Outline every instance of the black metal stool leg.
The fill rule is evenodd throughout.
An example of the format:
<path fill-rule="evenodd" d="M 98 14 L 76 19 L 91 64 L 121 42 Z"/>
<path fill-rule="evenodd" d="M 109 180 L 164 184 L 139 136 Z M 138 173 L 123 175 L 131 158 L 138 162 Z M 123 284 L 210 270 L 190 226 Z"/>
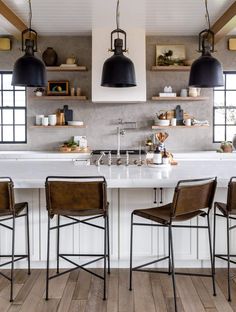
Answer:
<path fill-rule="evenodd" d="M 132 260 L 133 252 L 133 212 L 131 215 L 131 229 L 130 244 L 130 265 L 129 280 L 129 289 L 131 292 L 132 288 L 132 262 L 133 258 Z"/>
<path fill-rule="evenodd" d="M 14 260 L 15 244 L 15 216 L 13 213 L 12 224 L 12 249 L 11 266 L 11 280 L 10 297 L 10 302 L 14 301 L 13 300 L 13 292 L 14 276 Z"/>
<path fill-rule="evenodd" d="M 57 274 L 59 274 L 59 254 L 60 238 L 60 227 L 59 229 L 60 223 L 60 215 L 58 215 L 57 220 L 57 228 L 58 226 L 57 231 Z"/>
<path fill-rule="evenodd" d="M 50 218 L 48 214 L 48 230 L 47 247 L 47 260 L 46 277 L 46 298 L 44 299 L 48 300 L 49 286 L 49 260 L 50 244 Z"/>
<path fill-rule="evenodd" d="M 169 238 L 170 242 L 171 258 L 171 263 L 172 271 L 171 271 L 173 287 L 174 298 L 175 312 L 179 311 L 177 309 L 177 300 L 176 291 L 175 278 L 175 274 L 174 257 L 173 243 L 172 232 L 172 228 L 170 224 L 169 226 Z"/>
<path fill-rule="evenodd" d="M 171 254 L 170 256 L 171 251 L 170 242 L 170 237 L 168 240 L 168 258 L 169 256 L 168 263 L 168 274 L 171 275 Z M 168 234 L 169 236 L 169 233 Z"/>
<path fill-rule="evenodd" d="M 110 241 L 109 226 L 109 218 L 108 213 L 106 217 L 107 227 L 107 251 L 108 267 L 108 274 L 110 274 Z"/>
<path fill-rule="evenodd" d="M 29 215 L 28 202 L 26 205 L 26 222 L 27 238 L 27 251 L 28 255 L 27 253 L 28 263 L 28 275 L 32 274 L 31 273 L 30 266 L 30 240 L 29 235 L 30 237 L 29 232 Z"/>
<path fill-rule="evenodd" d="M 104 277 L 103 275 L 104 279 L 104 285 L 103 296 L 103 300 L 106 300 L 106 269 L 107 253 L 107 220 L 105 215 L 104 220 Z"/>
<path fill-rule="evenodd" d="M 216 237 L 216 202 L 214 205 L 214 216 L 213 231 L 213 271 L 215 275 L 215 253 Z"/>
<path fill-rule="evenodd" d="M 214 269 L 213 259 L 212 250 L 211 233 L 210 227 L 209 214 L 207 214 L 207 225 L 208 229 L 209 245 L 210 252 L 211 268 L 212 281 L 213 287 L 213 295 L 216 296 L 215 278 Z"/>
<path fill-rule="evenodd" d="M 229 230 L 230 232 L 229 227 L 229 216 L 227 213 L 227 267 L 228 271 L 227 269 L 228 279 L 228 301 L 231 301 L 231 293 L 230 276 L 230 240 L 229 233 L 230 235 Z"/>

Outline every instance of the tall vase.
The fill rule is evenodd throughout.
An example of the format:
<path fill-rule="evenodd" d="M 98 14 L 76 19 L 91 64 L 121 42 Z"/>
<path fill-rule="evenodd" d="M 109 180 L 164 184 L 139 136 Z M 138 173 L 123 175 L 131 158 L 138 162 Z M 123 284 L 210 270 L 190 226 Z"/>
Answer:
<path fill-rule="evenodd" d="M 42 57 L 43 60 L 47 67 L 48 66 L 56 66 L 57 64 L 57 54 L 53 48 L 51 47 L 49 47 L 43 52 Z"/>

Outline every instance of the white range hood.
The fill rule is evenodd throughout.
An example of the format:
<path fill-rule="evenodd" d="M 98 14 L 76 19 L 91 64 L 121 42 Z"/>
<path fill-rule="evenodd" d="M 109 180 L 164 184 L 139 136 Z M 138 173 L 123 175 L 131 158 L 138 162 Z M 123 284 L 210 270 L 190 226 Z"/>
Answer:
<path fill-rule="evenodd" d="M 135 66 L 136 80 L 137 86 L 128 88 L 116 88 L 102 87 L 101 84 L 102 69 L 105 60 L 114 54 L 108 51 L 111 45 L 110 40 L 111 31 L 115 29 L 115 16 L 116 0 L 112 0 L 108 1 L 104 0 L 99 0 L 94 4 L 95 6 L 92 36 L 92 102 L 133 102 L 146 101 L 146 52 L 145 29 L 142 18 L 140 18 L 142 11 L 140 14 L 129 9 L 133 4 L 135 8 L 135 0 L 124 1 L 120 1 L 121 6 L 120 11 L 121 20 L 120 24 L 120 28 L 124 30 L 127 34 L 127 43 L 128 53 L 124 54 L 131 59 Z M 105 2 L 107 8 L 106 12 L 101 11 L 101 5 L 100 1 Z M 143 6 L 139 6 L 139 10 L 141 10 Z"/>

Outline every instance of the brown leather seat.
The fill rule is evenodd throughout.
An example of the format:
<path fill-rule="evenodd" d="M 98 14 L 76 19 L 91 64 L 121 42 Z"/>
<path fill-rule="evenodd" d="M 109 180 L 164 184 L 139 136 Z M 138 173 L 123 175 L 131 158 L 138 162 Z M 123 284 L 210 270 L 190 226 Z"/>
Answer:
<path fill-rule="evenodd" d="M 163 224 L 169 224 L 173 221 L 185 221 L 193 218 L 197 216 L 205 216 L 206 212 L 202 209 L 206 208 L 210 208 L 212 203 L 215 190 L 216 184 L 215 180 L 211 180 L 210 182 L 204 183 L 204 179 L 201 184 L 192 185 L 190 180 L 187 185 L 185 181 L 180 181 L 175 189 L 174 197 L 173 202 L 166 205 L 160 207 L 143 209 L 134 210 L 133 214 Z"/>
<path fill-rule="evenodd" d="M 229 182 L 228 185 L 227 202 L 225 203 L 219 202 L 215 202 L 216 207 L 221 211 L 224 216 L 231 215 L 236 215 L 236 178 L 234 177 L 232 177 Z"/>
<path fill-rule="evenodd" d="M 109 239 L 109 224 L 108 213 L 107 190 L 106 181 L 103 176 L 87 177 L 63 177 L 51 176 L 46 178 L 46 201 L 48 213 L 48 234 L 47 259 L 46 282 L 46 301 L 49 297 L 49 280 L 62 274 L 68 273 L 76 269 L 80 269 L 89 264 L 102 260 L 104 261 L 103 275 L 95 273 L 86 268 L 86 271 L 96 276 L 104 281 L 103 286 L 103 298 L 106 299 L 106 263 L 108 259 L 108 273 L 110 273 Z M 103 231 L 104 231 L 104 252 L 99 254 L 94 253 L 90 254 L 80 253 L 82 254 L 64 253 L 60 253 L 60 228 L 62 227 L 75 225 L 81 223 L 87 226 L 95 227 Z M 49 276 L 50 240 L 50 230 L 57 230 L 57 270 L 56 275 Z M 60 257 L 76 267 L 70 268 L 60 273 L 59 270 L 59 261 Z M 82 264 L 78 264 L 70 259 L 74 256 L 78 259 L 85 257 L 95 257 L 95 260 L 87 262 Z M 104 226 L 99 225 L 91 222 L 99 218 L 104 218 Z M 55 215 L 57 216 L 57 226 L 50 227 L 50 221 Z M 62 226 L 60 223 L 60 218 L 70 221 L 64 223 Z"/>
<path fill-rule="evenodd" d="M 163 224 L 167 224 L 170 223 L 171 219 L 172 203 L 168 204 L 160 207 L 136 210 L 134 212 L 135 215 Z M 199 210 L 181 215 L 175 216 L 177 217 L 172 218 L 172 221 L 185 221 L 193 218 L 200 215 L 201 216 L 205 216 L 206 212 L 202 210 Z"/>
<path fill-rule="evenodd" d="M 209 219 L 209 214 L 213 201 L 217 182 L 215 178 L 203 178 L 205 179 L 185 180 L 179 181 L 175 189 L 172 203 L 167 204 L 160 207 L 141 209 L 133 210 L 131 217 L 131 227 L 130 250 L 130 278 L 129 289 L 132 290 L 132 272 L 135 271 L 151 272 L 156 273 L 166 273 L 172 276 L 173 289 L 174 295 L 175 311 L 177 311 L 177 303 L 176 294 L 175 277 L 174 254 L 173 242 L 172 227 L 179 228 L 187 227 L 190 228 L 194 227 L 198 229 L 202 228 L 208 230 L 208 234 L 210 253 L 211 264 L 213 263 L 210 224 Z M 158 259 L 133 267 L 133 226 L 159 226 L 168 228 L 168 236 L 169 242 L 168 255 Z M 178 225 L 174 225 L 171 223 L 176 222 L 186 221 L 198 216 L 207 216 L 207 225 Z M 153 269 L 147 267 L 168 259 L 169 263 L 169 267 L 168 271 L 158 270 L 157 268 Z M 215 283 L 213 265 L 211 267 L 211 274 L 199 274 L 202 276 L 207 276 L 212 278 L 213 292 L 215 296 Z M 155 223 L 134 222 L 134 215 L 150 220 L 154 221 Z M 198 275 L 194 273 L 178 272 L 178 274 L 189 275 L 187 274 Z M 202 210 L 207 208 L 207 211 Z"/>
<path fill-rule="evenodd" d="M 0 255 L 0 259 L 2 257 L 6 258 L 10 256 L 11 260 L 1 264 L 1 266 L 8 265 L 11 263 L 11 273 L 10 278 L 1 272 L 1 275 L 7 278 L 11 282 L 10 293 L 10 301 L 13 301 L 13 293 L 14 271 L 14 262 L 23 259 L 27 258 L 28 262 L 28 274 L 30 274 L 30 257 L 29 234 L 29 227 L 28 206 L 28 202 L 15 203 L 14 192 L 14 187 L 12 179 L 8 177 L 0 177 L 0 225 L 5 226 L 3 221 L 8 221 L 12 220 L 12 225 L 8 225 L 6 228 L 12 232 L 12 245 L 11 247 L 12 253 L 8 255 Z M 15 220 L 21 217 L 25 217 L 26 219 L 27 254 L 19 255 L 15 254 Z"/>

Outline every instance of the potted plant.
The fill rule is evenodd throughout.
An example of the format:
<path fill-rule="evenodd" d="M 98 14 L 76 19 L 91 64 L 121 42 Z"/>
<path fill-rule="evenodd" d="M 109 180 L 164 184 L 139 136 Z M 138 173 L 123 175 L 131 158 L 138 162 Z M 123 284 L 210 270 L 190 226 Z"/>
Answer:
<path fill-rule="evenodd" d="M 44 89 L 40 87 L 38 89 L 37 87 L 34 91 L 35 95 L 38 96 L 42 96 L 44 92 Z"/>

